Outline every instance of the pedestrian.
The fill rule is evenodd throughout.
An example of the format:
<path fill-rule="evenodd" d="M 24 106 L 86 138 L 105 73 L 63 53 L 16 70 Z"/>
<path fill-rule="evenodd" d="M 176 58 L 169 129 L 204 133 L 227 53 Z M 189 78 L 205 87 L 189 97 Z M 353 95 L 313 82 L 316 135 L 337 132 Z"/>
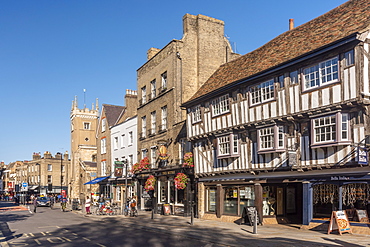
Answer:
<path fill-rule="evenodd" d="M 37 205 L 37 197 L 35 197 L 33 202 L 34 208 L 34 213 L 36 213 Z"/>
<path fill-rule="evenodd" d="M 85 203 L 86 214 L 91 214 L 90 209 L 91 203 L 91 201 L 88 195 Z"/>

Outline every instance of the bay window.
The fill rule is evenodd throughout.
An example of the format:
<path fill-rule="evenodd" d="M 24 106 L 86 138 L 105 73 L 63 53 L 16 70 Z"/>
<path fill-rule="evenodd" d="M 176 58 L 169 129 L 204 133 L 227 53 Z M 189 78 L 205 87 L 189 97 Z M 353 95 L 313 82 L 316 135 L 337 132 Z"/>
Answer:
<path fill-rule="evenodd" d="M 224 158 L 239 156 L 239 136 L 236 134 L 231 133 L 233 134 L 222 135 L 217 137 L 217 155 L 219 159 Z"/>
<path fill-rule="evenodd" d="M 319 147 L 329 145 L 338 144 L 336 145 L 344 144 L 349 142 L 349 113 L 344 113 L 340 112 L 333 114 L 315 118 L 311 119 L 312 131 L 312 147 Z"/>
<path fill-rule="evenodd" d="M 277 125 L 273 126 L 264 128 L 258 130 L 258 152 L 260 153 L 277 152 L 281 152 L 285 151 L 285 137 L 284 126 L 278 126 Z"/>

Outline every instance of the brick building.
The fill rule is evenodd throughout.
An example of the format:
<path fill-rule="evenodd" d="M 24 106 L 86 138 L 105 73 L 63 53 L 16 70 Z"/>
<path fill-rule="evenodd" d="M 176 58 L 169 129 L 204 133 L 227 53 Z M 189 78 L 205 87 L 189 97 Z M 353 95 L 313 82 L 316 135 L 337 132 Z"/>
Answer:
<path fill-rule="evenodd" d="M 186 140 L 185 111 L 180 107 L 182 103 L 188 100 L 220 65 L 233 59 L 239 55 L 232 52 L 232 48 L 224 35 L 224 22 L 207 16 L 186 14 L 183 18 L 183 36 L 181 40 L 173 40 L 161 49 L 151 48 L 147 54 L 147 60 L 137 71 L 137 82 L 139 103 L 138 112 L 138 161 L 148 157 L 151 169 L 136 173 L 141 186 L 137 193 L 141 199 L 140 204 L 141 208 L 151 207 L 152 203 L 148 203 L 149 197 L 143 188 L 145 182 L 149 175 L 153 175 L 157 178 L 154 203 L 156 208 L 161 209 L 162 204 L 170 204 L 172 213 L 178 214 L 189 213 L 188 203 L 191 199 L 191 185 L 183 190 L 176 190 L 174 186 L 174 177 L 179 173 L 187 173 L 191 178 L 192 170 L 182 168 L 182 160 L 184 153 L 192 150 Z"/>

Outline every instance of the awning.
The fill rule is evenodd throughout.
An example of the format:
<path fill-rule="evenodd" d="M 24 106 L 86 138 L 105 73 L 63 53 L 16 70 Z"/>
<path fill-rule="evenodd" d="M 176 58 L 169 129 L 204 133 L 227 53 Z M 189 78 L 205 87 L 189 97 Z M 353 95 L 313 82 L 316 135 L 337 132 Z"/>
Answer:
<path fill-rule="evenodd" d="M 95 184 L 100 182 L 110 177 L 111 176 L 108 176 L 104 177 L 99 177 L 92 180 L 84 184 L 84 185 L 89 184 Z"/>

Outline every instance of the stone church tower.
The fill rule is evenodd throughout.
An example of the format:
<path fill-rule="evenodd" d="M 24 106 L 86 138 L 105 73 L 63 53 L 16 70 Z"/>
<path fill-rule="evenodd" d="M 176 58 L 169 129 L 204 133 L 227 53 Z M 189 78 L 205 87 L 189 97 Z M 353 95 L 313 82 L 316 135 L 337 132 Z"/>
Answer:
<path fill-rule="evenodd" d="M 67 171 L 68 195 L 71 200 L 76 199 L 84 199 L 86 195 L 91 192 L 91 187 L 84 185 L 84 184 L 92 179 L 96 178 L 96 155 L 97 151 L 95 134 L 97 126 L 99 112 L 98 101 L 96 99 L 96 105 L 93 104 L 91 110 L 84 106 L 83 110 L 78 108 L 77 95 L 72 103 L 71 116 L 70 114 L 71 128 L 71 161 Z"/>

